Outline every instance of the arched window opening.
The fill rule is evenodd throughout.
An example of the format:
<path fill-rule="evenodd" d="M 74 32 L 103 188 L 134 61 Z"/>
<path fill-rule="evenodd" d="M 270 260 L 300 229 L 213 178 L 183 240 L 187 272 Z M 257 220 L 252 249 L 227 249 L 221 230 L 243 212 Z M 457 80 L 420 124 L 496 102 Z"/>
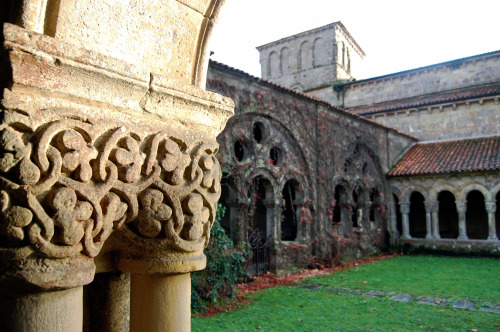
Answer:
<path fill-rule="evenodd" d="M 357 189 L 355 189 L 352 194 L 353 202 L 353 207 L 351 213 L 352 224 L 353 228 L 357 228 L 358 226 L 358 201 L 359 197 L 358 194 Z"/>
<path fill-rule="evenodd" d="M 371 191 L 370 189 L 369 198 L 370 202 L 369 221 L 374 222 L 375 220 L 375 211 L 378 205 L 378 191 L 374 188 L 373 187 Z"/>
<path fill-rule="evenodd" d="M 295 198 L 295 187 L 293 182 L 287 181 L 284 187 L 282 192 L 284 201 L 284 206 L 282 212 L 282 219 L 281 223 L 282 239 L 284 241 L 292 241 L 296 239 L 297 233 L 297 220 L 296 205 L 294 204 Z"/>
<path fill-rule="evenodd" d="M 488 230 L 488 218 L 485 205 L 485 200 L 483 195 L 479 190 L 474 190 L 469 192 L 467 196 L 466 226 L 467 232 L 469 239 L 487 239 L 489 233 Z"/>
<path fill-rule="evenodd" d="M 269 58 L 269 77 L 273 78 L 281 75 L 280 68 L 280 60 L 277 52 L 272 52 L 270 53 Z"/>
<path fill-rule="evenodd" d="M 306 42 L 302 43 L 300 47 L 299 58 L 299 69 L 307 69 L 312 67 L 312 49 L 310 43 L 306 41 Z"/>
<path fill-rule="evenodd" d="M 410 199 L 410 203 L 409 224 L 410 235 L 415 238 L 425 238 L 427 233 L 426 224 L 426 215 L 424 201 L 425 201 L 424 197 L 421 193 L 417 192 L 412 192 Z"/>
<path fill-rule="evenodd" d="M 272 235 L 272 222 L 273 218 L 272 213 L 272 209 L 266 208 L 266 201 L 272 200 L 272 187 L 271 183 L 267 180 L 261 177 L 257 177 L 252 182 L 253 186 L 253 190 L 250 191 L 252 203 L 251 206 L 250 214 L 252 217 L 252 223 L 250 227 L 250 231 L 258 230 L 267 236 Z"/>
<path fill-rule="evenodd" d="M 289 48 L 283 48 L 281 51 L 281 74 L 284 75 L 288 74 L 291 72 L 290 63 L 290 53 L 288 49 Z"/>
<path fill-rule="evenodd" d="M 262 123 L 258 122 L 255 122 L 253 126 L 253 136 L 254 140 L 258 143 L 261 143 L 263 139 L 263 137 L 264 127 Z"/>
<path fill-rule="evenodd" d="M 328 53 L 325 46 L 323 39 L 319 38 L 318 38 L 314 41 L 313 46 L 313 66 L 316 67 L 328 64 Z"/>
<path fill-rule="evenodd" d="M 343 192 L 343 187 L 338 185 L 335 189 L 333 206 L 331 211 L 332 215 L 332 222 L 335 224 L 340 223 L 342 222 L 341 213 L 341 192 Z"/>
<path fill-rule="evenodd" d="M 270 160 L 272 165 L 277 166 L 281 163 L 281 153 L 280 149 L 276 147 L 272 147 L 270 150 Z"/>
<path fill-rule="evenodd" d="M 237 161 L 241 162 L 244 159 L 245 155 L 245 148 L 244 144 L 241 140 L 237 140 L 234 145 L 234 154 L 237 160 Z"/>
<path fill-rule="evenodd" d="M 401 235 L 402 233 L 402 214 L 400 210 L 399 201 L 398 197 L 394 194 L 393 195 L 394 204 L 393 207 L 395 210 L 396 224 L 396 228 L 399 234 Z"/>
<path fill-rule="evenodd" d="M 438 216 L 439 222 L 439 233 L 442 238 L 447 238 L 454 239 L 458 238 L 459 233 L 458 220 L 458 215 L 455 202 L 455 198 L 453 194 L 449 191 L 442 191 L 438 194 L 439 208 Z"/>

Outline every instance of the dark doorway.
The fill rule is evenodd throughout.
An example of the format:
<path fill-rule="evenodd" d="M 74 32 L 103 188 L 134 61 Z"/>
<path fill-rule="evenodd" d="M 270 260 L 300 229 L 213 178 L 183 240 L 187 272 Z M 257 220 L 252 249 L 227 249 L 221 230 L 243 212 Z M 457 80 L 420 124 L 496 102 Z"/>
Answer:
<path fill-rule="evenodd" d="M 439 208 L 438 216 L 439 220 L 439 233 L 442 238 L 447 238 L 454 239 L 458 238 L 459 233 L 458 222 L 458 214 L 456 208 L 455 200 L 455 196 L 449 191 L 442 191 L 438 194 Z"/>
<path fill-rule="evenodd" d="M 420 193 L 415 191 L 411 195 L 410 200 L 409 227 L 410 235 L 415 238 L 425 238 L 427 233 L 426 224 L 426 215 L 424 202 L 425 200 L 424 196 Z"/>
<path fill-rule="evenodd" d="M 487 239 L 488 235 L 488 218 L 485 205 L 485 200 L 483 195 L 479 190 L 474 190 L 469 192 L 467 196 L 466 226 L 469 239 Z"/>

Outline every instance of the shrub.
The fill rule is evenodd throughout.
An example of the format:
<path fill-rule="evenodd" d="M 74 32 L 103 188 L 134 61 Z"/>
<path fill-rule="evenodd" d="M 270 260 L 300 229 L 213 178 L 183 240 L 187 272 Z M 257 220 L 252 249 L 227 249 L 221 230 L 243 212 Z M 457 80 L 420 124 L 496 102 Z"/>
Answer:
<path fill-rule="evenodd" d="M 246 251 L 235 248 L 233 242 L 225 233 L 220 224 L 221 219 L 225 213 L 225 207 L 219 203 L 215 220 L 211 232 L 210 242 L 205 251 L 207 258 L 207 266 L 204 270 L 192 273 L 192 279 L 191 306 L 193 312 L 198 312 L 203 310 L 206 304 L 213 304 L 234 297 L 236 284 L 246 276 L 243 268 L 247 255 Z"/>

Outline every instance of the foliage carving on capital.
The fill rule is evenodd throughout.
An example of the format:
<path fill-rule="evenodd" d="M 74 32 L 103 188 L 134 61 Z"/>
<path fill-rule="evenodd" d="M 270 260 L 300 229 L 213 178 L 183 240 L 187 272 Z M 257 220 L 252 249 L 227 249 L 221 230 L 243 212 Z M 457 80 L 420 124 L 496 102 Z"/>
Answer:
<path fill-rule="evenodd" d="M 220 168 L 215 155 L 219 147 L 214 140 L 188 140 L 174 132 L 128 128 L 116 124 L 96 125 L 91 120 L 66 117 L 51 120 L 42 124 L 36 124 L 32 116 L 17 111 L 5 110 L 0 128 L 0 211 L 2 219 L 0 225 L 0 257 L 23 258 L 33 254 L 49 258 L 67 258 L 82 254 L 92 258 L 98 254 L 107 238 L 117 229 L 127 234 L 128 239 L 151 240 L 164 249 L 187 253 L 201 250 L 208 243 L 210 228 L 214 221 L 217 201 L 220 195 Z"/>

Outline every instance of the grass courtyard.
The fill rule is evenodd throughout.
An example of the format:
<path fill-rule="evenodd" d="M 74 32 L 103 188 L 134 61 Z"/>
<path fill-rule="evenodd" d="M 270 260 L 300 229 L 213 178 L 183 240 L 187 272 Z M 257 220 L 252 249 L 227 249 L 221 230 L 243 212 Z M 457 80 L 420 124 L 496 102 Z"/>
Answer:
<path fill-rule="evenodd" d="M 467 258 L 420 256 L 398 256 L 368 264 L 362 265 L 339 272 L 310 278 L 288 285 L 269 288 L 254 293 L 248 296 L 249 302 L 238 309 L 208 317 L 192 317 L 192 331 L 332 331 L 500 331 L 500 314 L 479 311 L 491 305 L 500 303 L 500 260 L 483 258 Z M 469 309 L 457 309 L 452 307 L 459 299 L 474 306 Z M 408 296 L 407 302 L 396 301 L 390 298 L 400 294 Z M 423 296 L 428 301 L 420 304 Z"/>

